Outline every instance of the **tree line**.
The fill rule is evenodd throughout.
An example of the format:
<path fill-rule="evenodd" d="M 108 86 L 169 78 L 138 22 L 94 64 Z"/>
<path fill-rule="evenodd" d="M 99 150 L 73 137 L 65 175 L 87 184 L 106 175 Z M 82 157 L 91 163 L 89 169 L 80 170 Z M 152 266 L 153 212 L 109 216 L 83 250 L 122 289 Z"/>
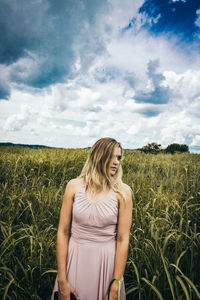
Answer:
<path fill-rule="evenodd" d="M 162 148 L 161 144 L 160 144 L 153 142 L 152 143 L 148 143 L 148 144 L 142 147 L 137 149 L 145 153 L 150 153 L 154 154 L 163 153 L 169 153 L 173 154 L 179 152 L 177 153 L 186 152 L 190 152 L 189 149 L 188 145 L 184 144 L 173 143 L 168 145 L 166 148 Z"/>

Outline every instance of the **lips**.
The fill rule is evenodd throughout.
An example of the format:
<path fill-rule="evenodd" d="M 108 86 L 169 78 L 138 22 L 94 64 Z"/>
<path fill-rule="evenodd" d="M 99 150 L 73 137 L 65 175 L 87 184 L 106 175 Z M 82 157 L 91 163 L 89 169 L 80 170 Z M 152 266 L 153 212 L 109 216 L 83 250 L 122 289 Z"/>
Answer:
<path fill-rule="evenodd" d="M 116 171 L 118 169 L 115 167 L 111 167 L 112 170 Z"/>

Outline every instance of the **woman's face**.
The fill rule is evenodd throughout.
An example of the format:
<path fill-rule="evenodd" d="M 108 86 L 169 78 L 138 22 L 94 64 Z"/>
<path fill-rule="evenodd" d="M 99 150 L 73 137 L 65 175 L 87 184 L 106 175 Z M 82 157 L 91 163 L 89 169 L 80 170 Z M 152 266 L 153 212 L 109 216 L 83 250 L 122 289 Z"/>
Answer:
<path fill-rule="evenodd" d="M 116 145 L 114 149 L 113 153 L 109 166 L 109 171 L 111 176 L 115 175 L 119 167 L 121 158 L 122 152 L 120 147 Z"/>

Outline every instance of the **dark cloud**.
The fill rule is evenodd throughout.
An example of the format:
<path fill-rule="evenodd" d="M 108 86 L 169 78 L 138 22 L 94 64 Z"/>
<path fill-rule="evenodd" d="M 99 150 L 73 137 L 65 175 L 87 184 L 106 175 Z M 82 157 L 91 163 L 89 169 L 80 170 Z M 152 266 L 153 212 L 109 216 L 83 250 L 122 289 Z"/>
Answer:
<path fill-rule="evenodd" d="M 42 39 L 43 34 L 41 31 L 44 24 L 42 24 L 48 7 L 47 2 L 31 1 L 21 0 L 17 1 L 7 0 L 2 0 L 0 4 L 0 14 L 1 18 L 0 25 L 0 36 L 1 40 L 0 49 L 0 63 L 9 65 L 10 64 L 17 61 L 20 57 L 24 57 L 26 54 L 26 50 L 32 51 L 36 50 L 38 44 Z"/>
<path fill-rule="evenodd" d="M 114 66 L 102 66 L 104 67 L 96 68 L 93 75 L 95 80 L 96 80 L 101 83 L 109 82 L 118 78 L 121 77 L 122 73 L 121 73 L 120 69 Z"/>
<path fill-rule="evenodd" d="M 83 67 L 86 69 L 95 55 L 104 49 L 102 42 L 95 31 L 94 26 L 96 15 L 105 5 L 106 0 L 102 1 L 94 0 L 58 0 L 43 0 L 39 1 L 31 0 L 20 0 L 16 1 L 12 0 L 1 0 L 0 7 L 0 37 L 1 41 L 0 48 L 0 64 L 8 65 L 15 64 L 11 70 L 11 80 L 18 83 L 22 83 L 37 88 L 42 88 L 54 83 L 61 82 L 73 76 L 72 67 L 76 59 L 76 55 L 80 56 L 80 60 L 84 63 Z M 20 62 L 22 58 L 27 58 L 28 66 Z"/>
<path fill-rule="evenodd" d="M 10 95 L 10 88 L 9 86 L 5 81 L 1 80 L 0 81 L 0 99 L 8 100 Z"/>
<path fill-rule="evenodd" d="M 156 71 L 159 66 L 159 60 L 150 60 L 148 63 L 148 69 L 147 74 L 152 81 L 154 86 L 159 86 L 159 85 L 165 78 L 161 73 L 157 73 Z"/>
<path fill-rule="evenodd" d="M 157 72 L 157 69 L 159 65 L 159 60 L 150 60 L 148 64 L 148 69 L 147 74 L 149 78 L 152 82 L 153 88 L 153 90 L 149 92 L 141 91 L 137 91 L 136 95 L 133 97 L 137 100 L 135 101 L 141 102 L 157 104 L 164 104 L 168 102 L 170 98 L 171 92 L 169 88 L 160 85 L 165 78 L 162 74 Z"/>
<path fill-rule="evenodd" d="M 164 87 L 156 87 L 154 91 L 149 93 L 141 92 L 141 93 L 136 95 L 135 98 L 138 102 L 152 103 L 157 104 L 164 104 L 168 102 L 169 100 L 169 89 Z"/>
<path fill-rule="evenodd" d="M 126 72 L 124 75 L 123 79 L 128 83 L 131 88 L 134 88 L 136 84 L 137 80 L 137 79 L 136 75 L 132 72 Z"/>
<path fill-rule="evenodd" d="M 154 117 L 160 114 L 160 111 L 155 108 L 153 109 L 147 109 L 139 110 L 139 113 L 143 114 L 145 116 L 150 117 Z"/>

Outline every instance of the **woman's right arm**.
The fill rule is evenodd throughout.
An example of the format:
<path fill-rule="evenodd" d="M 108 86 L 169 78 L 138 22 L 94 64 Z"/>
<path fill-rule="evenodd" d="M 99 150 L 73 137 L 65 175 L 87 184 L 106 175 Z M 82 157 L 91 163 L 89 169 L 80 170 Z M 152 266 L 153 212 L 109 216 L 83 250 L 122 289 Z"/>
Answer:
<path fill-rule="evenodd" d="M 66 280 L 66 261 L 68 249 L 68 245 L 70 230 L 72 214 L 73 198 L 74 198 L 75 190 L 74 180 L 70 180 L 72 181 L 69 181 L 66 187 L 63 198 L 62 206 L 60 212 L 60 216 L 57 234 L 56 248 L 57 266 L 58 270 L 57 277 L 58 281 L 61 281 Z"/>
<path fill-rule="evenodd" d="M 59 300 L 70 300 L 70 295 L 71 293 L 75 295 L 76 299 L 80 299 L 78 295 L 74 289 L 67 280 L 66 276 L 66 272 L 67 258 L 69 238 L 71 227 L 73 201 L 76 190 L 77 180 L 72 178 L 67 184 L 63 198 L 63 201 L 60 213 L 60 217 L 59 222 L 57 234 L 56 250 L 57 264 L 57 270 L 58 268 L 57 277 L 58 284 Z"/>

